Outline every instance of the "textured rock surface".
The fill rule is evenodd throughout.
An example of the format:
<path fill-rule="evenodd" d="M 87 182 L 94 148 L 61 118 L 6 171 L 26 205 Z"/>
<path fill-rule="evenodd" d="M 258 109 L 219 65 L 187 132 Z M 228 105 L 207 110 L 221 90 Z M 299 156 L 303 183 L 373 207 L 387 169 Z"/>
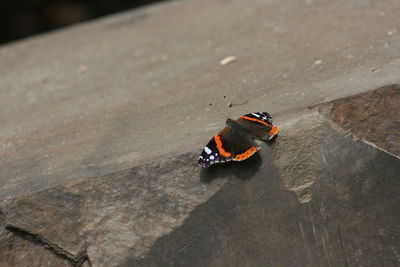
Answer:
<path fill-rule="evenodd" d="M 320 146 L 326 141 L 324 137 L 328 124 L 318 113 L 312 113 L 294 119 L 288 122 L 282 129 L 279 135 L 279 140 L 274 145 L 273 154 L 275 163 L 278 167 L 278 171 L 286 187 L 297 194 L 300 202 L 304 203 L 310 201 L 312 196 L 310 189 L 317 177 L 318 165 L 318 161 L 321 157 L 321 151 Z"/>
<path fill-rule="evenodd" d="M 127 13 L 0 48 L 0 241 L 0 265 L 9 266 L 297 266 L 396 266 L 400 262 L 398 200 L 400 166 L 398 132 L 400 62 L 398 55 L 400 44 L 394 20 L 400 10 L 397 1 L 256 1 L 251 5 L 243 1 L 188 0 L 174 1 Z M 223 120 L 205 108 L 210 101 L 221 109 L 223 94 L 233 103 L 248 102 L 230 109 L 232 118 L 253 111 L 270 111 L 281 130 L 278 139 L 245 162 L 221 164 L 206 170 L 196 167 L 196 158 L 202 146 L 223 124 Z M 221 66 L 219 60 L 232 55 L 237 59 L 229 65 Z"/>
<path fill-rule="evenodd" d="M 127 255 L 144 256 L 155 240 L 180 225 L 194 207 L 205 201 L 221 187 L 225 181 L 221 180 L 215 183 L 208 185 L 199 184 L 199 179 L 193 164 L 196 163 L 197 154 L 184 154 L 176 158 L 156 159 L 151 163 L 102 177 L 95 177 L 63 186 L 59 186 L 46 190 L 14 199 L 2 201 L 0 208 L 5 214 L 7 218 L 7 229 L 24 237 L 31 235 L 39 236 L 41 245 L 50 246 L 50 251 L 58 251 L 61 255 L 65 255 L 73 261 L 78 261 L 88 255 L 92 264 L 96 266 L 111 266 L 119 263 Z"/>
<path fill-rule="evenodd" d="M 56 257 L 37 242 L 33 239 L 28 240 L 21 238 L 17 235 L 7 229 L 6 230 L 7 223 L 3 213 L 0 212 L 0 266 L 21 266 L 25 265 L 34 266 L 71 266 L 70 262 L 60 257 Z"/>
<path fill-rule="evenodd" d="M 400 11 L 398 1 L 330 0 L 308 1 L 257 1 L 250 5 L 245 1 L 201 0 L 170 2 L 141 9 L 6 46 L 0 48 L 0 172 L 0 198 L 14 197 L 85 177 L 104 175 L 129 168 L 159 156 L 193 151 L 208 141 L 209 137 L 223 125 L 223 120 L 214 112 L 207 112 L 208 102 L 224 106 L 223 95 L 236 104 L 248 100 L 247 104 L 231 109 L 229 116 L 234 117 L 254 111 L 269 111 L 280 122 L 282 116 L 291 116 L 303 107 L 367 91 L 383 85 L 399 82 L 400 64 L 398 57 L 400 43 L 394 22 Z M 236 61 L 224 67 L 219 64 L 220 60 L 231 55 L 236 56 Z"/>
<path fill-rule="evenodd" d="M 400 160 L 361 141 L 326 126 L 322 132 L 323 142 L 311 148 L 321 151 L 316 161 L 315 180 L 310 189 L 311 199 L 302 205 L 293 193 L 288 191 L 271 154 L 268 150 L 261 150 L 262 163 L 256 173 L 247 180 L 232 179 L 208 201 L 194 210 L 183 226 L 168 235 L 157 240 L 150 253 L 143 259 L 131 257 L 119 266 L 381 266 L 398 266 L 400 259 L 399 254 L 400 246 L 397 241 L 400 237 L 397 225 L 400 219 L 398 212 L 398 192 L 400 188 Z M 228 167 L 221 167 L 219 172 L 223 174 Z M 275 143 L 280 142 L 281 135 Z M 304 174 L 300 171 L 294 175 Z M 301 175 L 296 177 L 301 181 Z"/>
<path fill-rule="evenodd" d="M 10 245 L 9 247 L 2 247 L 0 251 L 0 266 L 49 266 L 70 267 L 71 263 L 67 260 L 65 260 L 60 257 L 55 256 L 50 252 L 39 245 L 27 240 L 18 237 L 14 237 L 9 241 Z"/>
<path fill-rule="evenodd" d="M 382 87 L 368 92 L 337 100 L 319 106 L 319 110 L 339 126 L 359 138 L 373 143 L 383 149 L 400 157 L 400 95 L 400 85 L 395 84 Z"/>
<path fill-rule="evenodd" d="M 16 239 L 11 247 L 19 250 L 18 254 L 3 248 L 2 253 L 12 264 L 19 256 L 21 247 L 29 255 L 44 246 L 51 247 L 39 253 L 57 252 L 79 266 L 86 254 L 94 266 L 227 266 L 257 266 L 267 263 L 272 266 L 364 265 L 371 266 L 382 264 L 395 265 L 400 259 L 396 253 L 400 248 L 396 240 L 400 238 L 396 226 L 399 220 L 396 192 L 400 189 L 398 178 L 400 167 L 400 159 L 347 134 L 316 112 L 299 117 L 282 125 L 280 137 L 269 147 L 265 145 L 260 154 L 244 162 L 219 165 L 209 169 L 198 170 L 193 164 L 196 160 L 196 154 L 184 154 L 176 158 L 158 159 L 154 162 L 102 177 L 95 177 L 53 188 L 14 199 L 4 200 L 0 206 L 7 220 L 7 231 L 3 231 L 4 240 Z M 32 241 L 29 235 L 40 236 L 39 242 L 34 245 L 18 237 Z M 382 112 L 382 120 L 387 122 Z"/>

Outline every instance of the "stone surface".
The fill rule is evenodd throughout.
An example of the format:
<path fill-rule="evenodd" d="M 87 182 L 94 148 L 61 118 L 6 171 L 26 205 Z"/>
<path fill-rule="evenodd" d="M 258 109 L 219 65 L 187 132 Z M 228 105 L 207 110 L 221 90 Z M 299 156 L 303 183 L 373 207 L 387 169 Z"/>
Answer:
<path fill-rule="evenodd" d="M 285 126 L 280 128 L 279 141 L 274 143 L 273 156 L 276 166 L 278 166 L 278 172 L 286 187 L 297 194 L 300 202 L 304 203 L 311 200 L 311 187 L 315 181 L 317 174 L 317 165 L 321 155 L 320 147 L 325 141 L 324 136 L 328 123 L 316 112 L 299 117 L 287 122 Z"/>
<path fill-rule="evenodd" d="M 121 262 L 127 255 L 144 256 L 148 251 L 155 240 L 181 224 L 193 208 L 205 201 L 217 191 L 226 181 L 221 180 L 209 185 L 199 183 L 198 172 L 196 164 L 197 154 L 184 154 L 175 158 L 157 159 L 153 162 L 130 169 L 117 172 L 103 177 L 95 177 L 38 192 L 14 199 L 5 200 L 0 203 L 0 208 L 7 218 L 7 229 L 26 237 L 30 235 L 40 236 L 40 243 L 65 256 L 75 262 L 87 255 L 94 266 L 112 266 Z"/>
<path fill-rule="evenodd" d="M 10 231 L 6 229 L 7 222 L 4 215 L 0 210 L 0 266 L 21 266 L 21 267 L 29 265 L 30 266 L 71 266 L 70 262 L 66 260 L 59 257 L 56 257 L 47 250 L 42 246 L 33 240 L 24 239 L 14 234 Z"/>
<path fill-rule="evenodd" d="M 35 244 L 30 241 L 21 238 L 15 237 L 10 241 L 10 247 L 0 249 L 0 266 L 26 267 L 27 266 L 46 266 L 51 267 L 55 266 L 64 267 L 70 267 L 72 263 L 59 257 L 54 256 L 51 252 L 39 245 Z"/>
<path fill-rule="evenodd" d="M 199 149 L 225 122 L 216 112 L 207 112 L 208 102 L 212 102 L 233 118 L 253 111 L 269 111 L 278 122 L 307 106 L 366 91 L 400 81 L 400 63 L 398 56 L 400 41 L 394 20 L 400 9 L 397 0 L 375 1 L 355 0 L 283 1 L 279 0 L 257 1 L 250 5 L 246 1 L 202 0 L 168 2 L 106 18 L 79 26 L 4 46 L 0 48 L 0 182 L 0 198 L 14 197 L 86 177 L 104 175 L 129 168 L 160 156 Z M 247 104 L 224 109 L 223 94 L 234 104 L 248 100 Z M 237 61 L 222 67 L 218 62 L 228 56 L 235 56 Z"/>
<path fill-rule="evenodd" d="M 400 81 L 399 38 L 394 22 L 400 8 L 396 1 L 277 1 L 256 1 L 251 5 L 243 1 L 187 0 L 160 4 L 5 46 L 0 48 L 0 181 L 0 255 L 2 265 L 31 266 L 281 266 L 394 266 L 399 264 L 398 223 L 399 162 L 398 151 L 398 85 Z M 195 162 L 202 147 L 225 123 L 215 112 L 208 112 L 208 102 L 225 112 L 224 94 L 234 104 L 228 115 L 234 117 L 254 111 L 269 111 L 282 130 L 278 138 L 250 159 L 239 163 L 220 164 L 209 169 L 200 169 Z M 222 66 L 218 62 L 229 56 L 235 56 L 235 62 Z"/>
<path fill-rule="evenodd" d="M 382 87 L 365 93 L 357 94 L 353 96 L 332 101 L 323 105 L 319 105 L 319 110 L 339 126 L 359 138 L 373 143 L 383 149 L 400 157 L 400 95 L 400 85 L 394 84 Z"/>
<path fill-rule="evenodd" d="M 208 201 L 194 210 L 182 226 L 169 234 L 159 239 L 145 258 L 128 257 L 121 266 L 383 266 L 398 266 L 400 259 L 398 252 L 400 252 L 398 224 L 400 218 L 397 211 L 399 207 L 398 201 L 400 162 L 398 158 L 392 156 L 350 136 L 327 127 L 322 132 L 324 141 L 318 146 L 320 153 L 316 161 L 315 181 L 310 188 L 312 198 L 302 204 L 293 193 L 289 191 L 281 177 L 279 167 L 275 165 L 273 154 L 266 149 L 261 151 L 262 163 L 255 174 L 246 180 L 232 179 Z M 229 167 L 222 167 L 211 174 L 217 180 Z M 237 169 L 238 174 L 247 167 L 243 166 L 243 170 Z M 296 175 L 303 174 L 301 169 Z M 280 142 L 281 135 L 275 142 Z M 296 178 L 301 180 L 301 175 Z"/>
<path fill-rule="evenodd" d="M 275 141 L 249 160 L 238 163 L 218 164 L 210 169 L 199 169 L 195 166 L 197 154 L 193 153 L 165 159 L 159 158 L 150 163 L 101 177 L 95 177 L 59 186 L 22 197 L 2 201 L 0 207 L 7 219 L 7 229 L 21 237 L 39 236 L 41 244 L 51 248 L 47 253 L 58 251 L 58 256 L 67 255 L 74 264 L 86 254 L 93 266 L 258 266 L 266 262 L 270 266 L 294 266 L 357 265 L 375 266 L 383 262 L 391 267 L 400 261 L 396 227 L 399 217 L 395 215 L 398 207 L 396 193 L 400 188 L 400 184 L 397 180 L 400 169 L 400 159 L 348 134 L 315 111 L 296 118 L 281 125 L 282 131 Z M 380 129 L 378 124 L 372 127 L 371 131 Z M 5 230 L 2 235 L 11 238 Z M 26 249 L 30 253 L 36 250 Z M 382 112 L 382 120 L 386 121 Z"/>

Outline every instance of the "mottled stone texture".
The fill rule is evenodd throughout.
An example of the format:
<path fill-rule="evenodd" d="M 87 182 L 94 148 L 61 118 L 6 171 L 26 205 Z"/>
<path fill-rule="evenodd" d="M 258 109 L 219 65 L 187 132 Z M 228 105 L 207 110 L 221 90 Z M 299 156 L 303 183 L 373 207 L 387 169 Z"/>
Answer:
<path fill-rule="evenodd" d="M 317 178 L 318 162 L 321 157 L 321 151 L 320 147 L 325 141 L 325 132 L 329 125 L 322 116 L 316 113 L 312 113 L 294 119 L 288 122 L 281 130 L 278 141 L 274 143 L 273 155 L 274 161 L 278 169 L 279 174 L 286 188 L 296 193 L 300 202 L 304 203 L 310 201 L 312 197 L 311 188 Z"/>
<path fill-rule="evenodd" d="M 173 158 L 157 159 L 153 162 L 105 176 L 89 178 L 81 181 L 53 188 L 14 199 L 7 200 L 0 202 L 0 208 L 4 213 L 7 221 L 5 225 L 6 229 L 17 236 L 33 241 L 36 245 L 35 249 L 41 246 L 47 247 L 49 251 L 63 258 L 67 258 L 72 264 L 79 265 L 89 257 L 91 263 L 95 266 L 112 266 L 118 264 L 128 255 L 142 256 L 146 254 L 156 239 L 180 225 L 193 209 L 200 203 L 205 201 L 223 185 L 224 180 L 208 185 L 199 183 L 198 169 L 196 162 L 197 154 L 184 154 Z M 25 261 L 18 252 L 14 257 L 23 265 Z M 2 227 L 4 238 L 9 238 L 10 234 Z"/>
<path fill-rule="evenodd" d="M 9 247 L 2 247 L 0 251 L 0 266 L 6 266 L 4 267 L 13 266 L 23 267 L 26 266 L 46 266 L 51 267 L 55 266 L 60 267 L 70 267 L 71 263 L 67 260 L 62 257 L 58 257 L 53 254 L 48 250 L 43 248 L 44 247 L 33 242 L 18 237 L 14 237 L 9 241 L 10 245 Z"/>
<path fill-rule="evenodd" d="M 340 127 L 350 132 L 359 138 L 373 143 L 379 147 L 395 155 L 400 156 L 400 84 L 389 85 L 364 93 L 359 94 L 349 97 L 338 99 L 328 103 L 319 106 L 319 110 Z"/>
<path fill-rule="evenodd" d="M 6 228 L 7 222 L 4 215 L 0 210 L 0 266 L 45 266 L 71 266 L 70 262 L 61 257 L 57 257 L 55 256 L 47 250 L 33 238 L 22 238 L 14 234 L 13 232 Z"/>

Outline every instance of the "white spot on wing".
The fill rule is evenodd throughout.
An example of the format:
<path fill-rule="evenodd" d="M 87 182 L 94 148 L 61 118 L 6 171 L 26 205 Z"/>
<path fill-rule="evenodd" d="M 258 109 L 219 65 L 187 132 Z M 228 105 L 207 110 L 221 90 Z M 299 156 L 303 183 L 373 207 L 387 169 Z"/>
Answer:
<path fill-rule="evenodd" d="M 255 113 L 252 113 L 252 115 L 256 117 L 260 117 L 261 116 Z"/>
<path fill-rule="evenodd" d="M 211 160 L 214 160 L 215 157 L 212 155 L 210 157 Z"/>
<path fill-rule="evenodd" d="M 212 152 L 213 151 L 206 146 L 204 149 L 207 154 L 210 155 Z"/>

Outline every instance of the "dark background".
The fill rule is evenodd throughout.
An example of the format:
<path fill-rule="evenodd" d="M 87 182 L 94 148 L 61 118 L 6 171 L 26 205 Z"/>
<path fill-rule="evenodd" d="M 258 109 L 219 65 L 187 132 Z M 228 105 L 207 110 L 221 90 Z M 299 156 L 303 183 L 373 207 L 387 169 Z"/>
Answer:
<path fill-rule="evenodd" d="M 91 0 L 81 1 L 55 0 L 51 1 L 47 0 L 4 0 L 0 5 L 0 44 L 2 44 L 32 35 L 52 30 L 87 20 L 103 16 L 128 9 L 130 9 L 155 2 L 159 2 L 164 0 Z"/>

